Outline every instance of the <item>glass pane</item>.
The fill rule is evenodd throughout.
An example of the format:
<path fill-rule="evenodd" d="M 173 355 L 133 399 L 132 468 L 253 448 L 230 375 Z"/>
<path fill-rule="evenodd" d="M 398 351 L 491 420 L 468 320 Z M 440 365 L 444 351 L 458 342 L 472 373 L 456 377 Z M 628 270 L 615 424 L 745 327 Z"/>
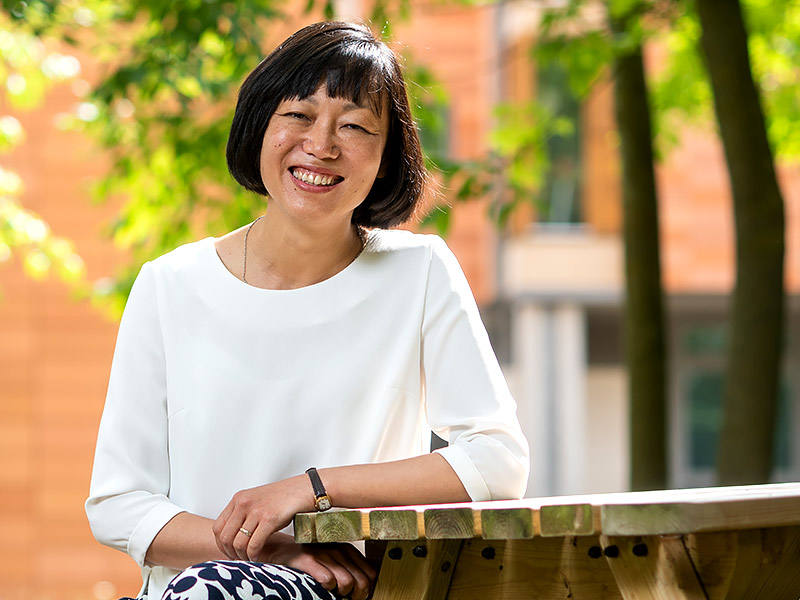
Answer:
<path fill-rule="evenodd" d="M 695 372 L 689 379 L 688 391 L 689 405 L 689 420 L 690 464 L 693 468 L 702 469 L 715 468 L 717 446 L 722 415 L 722 393 L 723 379 L 721 373 L 715 372 Z"/>
<path fill-rule="evenodd" d="M 723 374 L 721 370 L 706 369 L 693 372 L 689 377 L 687 385 L 689 430 L 689 462 L 693 469 L 714 469 L 716 465 L 717 447 L 722 420 Z M 781 386 L 775 429 L 773 464 L 775 468 L 787 468 L 791 465 L 790 407 L 791 390 L 785 379 Z"/>
<path fill-rule="evenodd" d="M 687 330 L 683 337 L 683 346 L 687 353 L 694 355 L 723 355 L 727 346 L 727 329 L 723 324 L 711 325 L 696 326 Z"/>
<path fill-rule="evenodd" d="M 555 118 L 572 125 L 549 137 L 546 142 L 550 168 L 542 191 L 539 221 L 543 223 L 579 223 L 582 219 L 580 202 L 581 164 L 580 130 L 580 102 L 569 88 L 566 70 L 557 65 L 539 65 L 537 81 L 537 98 Z"/>

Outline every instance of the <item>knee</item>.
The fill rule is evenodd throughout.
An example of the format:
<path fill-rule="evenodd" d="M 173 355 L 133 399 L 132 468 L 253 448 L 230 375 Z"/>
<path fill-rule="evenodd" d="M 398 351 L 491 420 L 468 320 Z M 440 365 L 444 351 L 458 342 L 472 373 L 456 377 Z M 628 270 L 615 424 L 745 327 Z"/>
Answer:
<path fill-rule="evenodd" d="M 209 568 L 213 569 L 213 563 L 202 563 L 188 568 L 182 571 L 171 580 L 161 599 L 162 600 L 208 600 L 209 596 L 208 588 L 205 584 L 208 580 L 206 574 L 209 570 Z"/>

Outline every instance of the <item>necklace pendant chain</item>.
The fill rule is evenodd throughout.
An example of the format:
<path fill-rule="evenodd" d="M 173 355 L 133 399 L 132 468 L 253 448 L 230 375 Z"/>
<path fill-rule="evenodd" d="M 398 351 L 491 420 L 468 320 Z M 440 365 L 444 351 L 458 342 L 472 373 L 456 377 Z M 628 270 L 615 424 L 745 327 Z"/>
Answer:
<path fill-rule="evenodd" d="M 242 277 L 242 282 L 247 283 L 246 277 L 247 249 L 248 239 L 250 232 L 255 224 L 262 219 L 266 215 L 261 215 L 248 226 L 244 238 Z M 359 251 L 353 259 L 353 261 L 359 257 L 365 248 L 367 239 L 367 233 L 365 229 L 358 225 L 356 225 L 356 230 L 360 243 Z"/>
<path fill-rule="evenodd" d="M 245 233 L 244 240 L 243 259 L 242 276 L 242 281 L 247 283 L 246 278 L 246 272 L 247 250 L 248 237 L 251 230 L 256 223 L 264 217 L 264 215 L 261 215 L 250 224 L 247 229 Z"/>

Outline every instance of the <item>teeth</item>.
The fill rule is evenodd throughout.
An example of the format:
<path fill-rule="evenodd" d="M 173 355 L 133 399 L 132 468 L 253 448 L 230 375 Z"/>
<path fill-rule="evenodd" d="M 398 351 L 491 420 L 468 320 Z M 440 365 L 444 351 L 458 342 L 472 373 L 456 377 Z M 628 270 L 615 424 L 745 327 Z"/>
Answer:
<path fill-rule="evenodd" d="M 293 169 L 292 172 L 293 176 L 299 180 L 309 184 L 324 186 L 328 186 L 333 185 L 338 178 L 334 176 L 327 176 L 319 174 L 314 174 L 303 169 Z"/>

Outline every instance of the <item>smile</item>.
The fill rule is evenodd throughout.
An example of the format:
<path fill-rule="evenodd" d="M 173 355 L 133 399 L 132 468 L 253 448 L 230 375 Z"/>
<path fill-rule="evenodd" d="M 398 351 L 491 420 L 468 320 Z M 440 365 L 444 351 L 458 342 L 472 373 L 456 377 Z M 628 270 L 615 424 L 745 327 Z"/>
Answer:
<path fill-rule="evenodd" d="M 331 186 L 342 180 L 344 178 L 333 175 L 324 175 L 312 172 L 302 168 L 295 167 L 289 170 L 293 177 L 305 183 L 320 186 Z"/>

